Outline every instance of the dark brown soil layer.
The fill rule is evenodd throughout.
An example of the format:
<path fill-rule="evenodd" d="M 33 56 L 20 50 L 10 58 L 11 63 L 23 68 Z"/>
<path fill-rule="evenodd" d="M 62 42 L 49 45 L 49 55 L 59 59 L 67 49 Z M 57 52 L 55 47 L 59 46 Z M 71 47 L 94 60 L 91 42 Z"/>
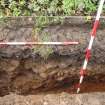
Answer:
<path fill-rule="evenodd" d="M 82 84 L 81 88 L 81 92 L 79 93 L 87 93 L 100 92 L 105 92 L 105 83 L 97 82 L 99 83 L 91 82 L 86 82 Z M 65 92 L 73 94 L 75 94 L 77 89 L 76 86 L 77 85 L 73 85 L 72 87 L 66 89 Z"/>

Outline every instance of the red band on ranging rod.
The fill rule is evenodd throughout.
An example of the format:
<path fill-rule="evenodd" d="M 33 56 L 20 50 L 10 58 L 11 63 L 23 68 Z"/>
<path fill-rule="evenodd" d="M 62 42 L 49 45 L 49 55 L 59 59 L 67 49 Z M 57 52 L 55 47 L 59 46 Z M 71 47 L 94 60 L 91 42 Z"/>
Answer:
<path fill-rule="evenodd" d="M 86 71 L 86 70 L 81 69 L 80 72 L 80 76 L 83 76 L 87 74 Z"/>
<path fill-rule="evenodd" d="M 86 56 L 85 57 L 88 62 L 91 56 L 91 50 L 87 49 L 86 50 Z"/>
<path fill-rule="evenodd" d="M 93 27 L 91 34 L 92 36 L 96 36 L 96 31 L 99 25 L 99 20 L 96 20 Z"/>

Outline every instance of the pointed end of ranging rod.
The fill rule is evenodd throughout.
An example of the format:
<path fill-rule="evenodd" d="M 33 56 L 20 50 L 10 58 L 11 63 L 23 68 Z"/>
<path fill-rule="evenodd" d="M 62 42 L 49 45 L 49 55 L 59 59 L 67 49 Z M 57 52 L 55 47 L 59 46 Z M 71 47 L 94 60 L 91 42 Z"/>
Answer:
<path fill-rule="evenodd" d="M 79 94 L 80 90 L 80 88 L 77 89 L 77 94 Z"/>

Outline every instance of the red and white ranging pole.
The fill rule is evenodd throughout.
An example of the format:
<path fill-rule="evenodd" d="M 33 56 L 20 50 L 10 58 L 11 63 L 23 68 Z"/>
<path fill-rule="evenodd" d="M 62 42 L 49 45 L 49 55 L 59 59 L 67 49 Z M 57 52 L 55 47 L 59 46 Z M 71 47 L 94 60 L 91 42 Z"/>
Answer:
<path fill-rule="evenodd" d="M 76 45 L 80 43 L 76 41 L 68 41 L 66 42 L 0 42 L 0 45 Z"/>
<path fill-rule="evenodd" d="M 80 71 L 80 78 L 77 90 L 77 93 L 81 92 L 80 91 L 80 87 L 83 81 L 84 77 L 86 73 L 86 71 L 87 65 L 91 55 L 91 51 L 93 43 L 94 40 L 96 36 L 96 32 L 99 24 L 99 21 L 102 10 L 104 2 L 104 0 L 100 0 L 100 1 L 97 13 L 95 21 L 93 27 L 91 34 L 91 36 L 89 44 L 86 50 L 85 60 L 84 61 L 82 69 Z"/>

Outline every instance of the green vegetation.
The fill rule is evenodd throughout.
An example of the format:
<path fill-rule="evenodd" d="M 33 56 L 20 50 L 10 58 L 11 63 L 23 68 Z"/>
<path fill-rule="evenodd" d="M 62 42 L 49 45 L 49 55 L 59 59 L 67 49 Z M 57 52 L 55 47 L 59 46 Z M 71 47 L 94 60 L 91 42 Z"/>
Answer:
<path fill-rule="evenodd" d="M 51 46 L 47 45 L 46 46 L 44 45 L 37 45 L 39 46 L 35 46 L 35 48 L 33 49 L 36 53 L 37 51 L 39 55 L 40 53 L 41 57 L 43 57 L 45 59 L 47 59 L 49 55 L 53 53 L 53 50 Z M 43 35 L 42 33 L 40 37 L 39 32 L 37 37 L 39 40 L 37 41 L 42 42 L 47 42 L 51 41 L 50 36 L 48 32 L 43 32 Z"/>
<path fill-rule="evenodd" d="M 0 0 L 0 17 L 9 16 L 43 16 L 41 15 L 46 16 L 53 16 L 57 15 L 55 16 L 61 15 L 59 16 L 70 15 L 76 15 L 80 14 L 87 15 L 87 14 L 89 15 L 95 12 L 97 7 L 97 1 L 99 0 Z"/>
<path fill-rule="evenodd" d="M 42 32 L 43 28 L 47 26 L 52 23 L 57 23 L 55 24 L 59 23 L 62 24 L 64 20 L 64 18 L 59 16 L 55 17 L 51 16 L 52 17 L 43 16 L 39 16 L 41 17 L 35 17 L 35 29 L 33 31 L 33 35 L 35 35 L 35 36 L 38 40 L 40 42 L 47 42 L 51 41 L 50 37 L 50 33 L 46 32 L 43 31 L 43 34 Z M 35 46 L 34 50 L 33 48 L 34 51 L 39 53 L 44 59 L 47 59 L 49 55 L 53 53 L 53 50 L 51 46 L 45 45 L 47 46 L 43 45 L 39 45 L 41 46 Z"/>

